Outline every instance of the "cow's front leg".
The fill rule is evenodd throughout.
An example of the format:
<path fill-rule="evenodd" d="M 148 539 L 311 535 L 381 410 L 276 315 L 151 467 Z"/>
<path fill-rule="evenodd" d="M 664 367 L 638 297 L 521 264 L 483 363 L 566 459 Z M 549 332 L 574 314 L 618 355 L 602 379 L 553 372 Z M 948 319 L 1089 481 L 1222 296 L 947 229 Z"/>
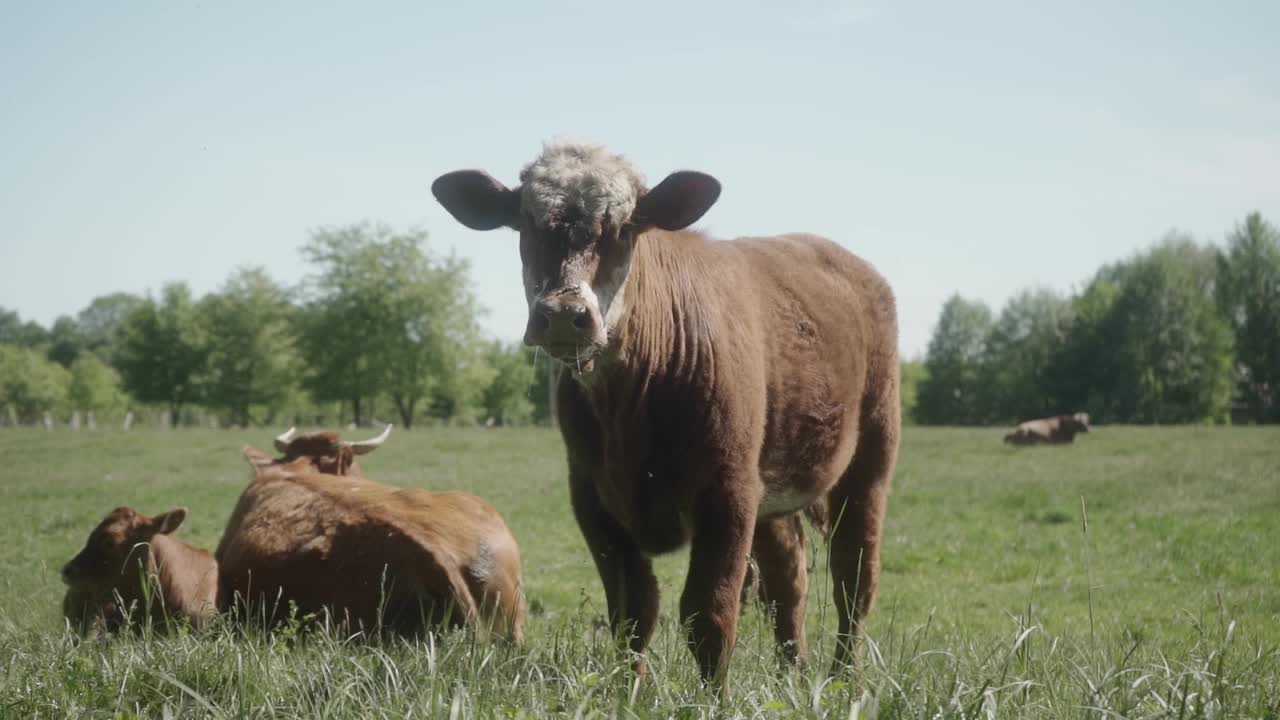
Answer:
<path fill-rule="evenodd" d="M 594 476 L 588 469 L 571 465 L 570 472 L 571 499 L 575 516 L 594 560 L 606 594 L 610 626 L 616 638 L 624 640 L 633 657 L 633 668 L 639 676 L 645 673 L 645 651 L 656 624 L 659 606 L 659 591 L 650 560 L 640 552 L 633 539 L 602 507 L 594 483 Z"/>
<path fill-rule="evenodd" d="M 689 645 L 699 665 L 703 680 L 716 683 L 727 690 L 727 670 L 735 642 L 741 595 L 758 507 L 758 481 L 746 475 L 731 475 L 719 479 L 702 491 L 694 505 L 693 532 L 689 571 L 681 601 L 681 620 L 687 625 Z"/>

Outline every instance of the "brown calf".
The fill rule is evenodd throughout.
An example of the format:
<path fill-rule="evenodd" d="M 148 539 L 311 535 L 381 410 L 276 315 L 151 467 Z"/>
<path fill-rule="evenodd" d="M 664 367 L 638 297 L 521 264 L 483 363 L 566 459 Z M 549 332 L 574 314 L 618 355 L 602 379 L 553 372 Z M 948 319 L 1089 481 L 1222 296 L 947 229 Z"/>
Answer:
<path fill-rule="evenodd" d="M 284 464 L 250 447 L 243 453 L 254 469 L 254 479 L 241 495 L 217 550 L 225 595 L 255 605 L 264 601 L 268 620 L 279 620 L 292 602 L 302 614 L 329 612 L 338 623 L 371 629 L 378 628 L 411 635 L 442 621 L 461 624 L 477 622 L 516 643 L 523 642 L 524 613 L 519 547 L 502 518 L 488 503 L 470 494 L 389 487 L 360 476 L 318 473 L 309 465 L 316 459 L 300 456 Z"/>
<path fill-rule="evenodd" d="M 524 338 L 561 362 L 556 411 L 567 452 L 572 505 L 604 585 L 612 625 L 637 653 L 638 672 L 658 614 L 659 592 L 649 558 L 692 542 L 689 572 L 680 602 L 681 618 L 690 623 L 689 643 L 705 679 L 723 679 L 734 644 L 747 557 L 755 554 L 765 595 L 778 605 L 775 636 L 790 658 L 804 653 L 805 540 L 798 511 L 831 520 L 831 567 L 838 618 L 837 667 L 854 660 L 862 619 L 871 607 L 878 580 L 880 534 L 900 433 L 896 309 L 891 288 L 872 266 L 827 239 L 801 234 L 719 241 L 683 229 L 697 221 L 719 197 L 720 183 L 702 172 L 675 172 L 651 189 L 630 163 L 598 146 L 551 143 L 520 175 L 522 185 L 512 190 L 481 170 L 461 170 L 438 177 L 431 191 L 452 216 L 474 230 L 517 229 L 529 318 Z"/>
<path fill-rule="evenodd" d="M 1020 446 L 1043 444 L 1073 444 L 1076 433 L 1089 433 L 1089 417 L 1087 413 L 1080 412 L 1069 415 L 1062 415 L 1023 422 L 1016 426 L 1014 430 L 1004 436 L 1004 443 Z"/>
<path fill-rule="evenodd" d="M 179 508 L 150 518 L 129 507 L 118 507 L 107 515 L 91 533 L 84 548 L 62 568 L 62 576 L 68 587 L 63 604 L 64 616 L 79 633 L 93 635 L 117 630 L 128 618 L 139 619 L 133 614 L 148 611 L 154 629 L 163 631 L 167 625 L 163 618 L 186 618 L 196 626 L 202 626 L 215 616 L 219 606 L 217 563 L 207 551 L 195 548 L 171 535 L 184 521 L 188 510 Z M 143 585 L 151 578 L 156 578 L 159 595 L 151 598 L 150 607 L 145 607 Z"/>

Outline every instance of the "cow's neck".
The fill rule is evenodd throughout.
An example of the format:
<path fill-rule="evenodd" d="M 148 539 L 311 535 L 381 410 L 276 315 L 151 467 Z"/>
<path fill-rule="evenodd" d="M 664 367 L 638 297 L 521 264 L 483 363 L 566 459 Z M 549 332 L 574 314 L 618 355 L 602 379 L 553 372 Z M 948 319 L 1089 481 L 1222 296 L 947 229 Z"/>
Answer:
<path fill-rule="evenodd" d="M 164 535 L 156 535 L 152 542 L 152 570 L 156 572 L 167 600 L 194 593 L 202 575 L 212 564 L 212 558 L 204 552 L 191 546 L 180 540 Z"/>
<path fill-rule="evenodd" d="M 620 392 L 630 395 L 655 383 L 695 383 L 712 367 L 709 312 L 704 281 L 708 277 L 707 240 L 696 234 L 652 231 L 637 239 L 627 276 L 612 297 L 607 313 L 613 318 L 609 325 L 609 344 L 590 372 L 581 373 L 571 370 L 580 384 L 600 402 Z M 638 398 L 626 397 L 630 403 Z"/>

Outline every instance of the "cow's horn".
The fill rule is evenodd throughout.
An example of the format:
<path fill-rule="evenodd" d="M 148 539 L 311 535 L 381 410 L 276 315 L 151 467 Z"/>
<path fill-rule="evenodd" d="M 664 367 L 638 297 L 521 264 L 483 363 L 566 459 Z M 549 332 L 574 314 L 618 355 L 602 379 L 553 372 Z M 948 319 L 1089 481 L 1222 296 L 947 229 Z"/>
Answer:
<path fill-rule="evenodd" d="M 296 431 L 296 427 L 290 427 L 289 429 L 274 439 L 274 445 L 277 450 L 282 453 L 287 452 L 289 444 Z"/>
<path fill-rule="evenodd" d="M 389 423 L 379 436 L 368 440 L 346 443 L 352 450 L 356 454 L 364 454 L 375 450 L 385 442 L 391 432 L 393 425 Z"/>

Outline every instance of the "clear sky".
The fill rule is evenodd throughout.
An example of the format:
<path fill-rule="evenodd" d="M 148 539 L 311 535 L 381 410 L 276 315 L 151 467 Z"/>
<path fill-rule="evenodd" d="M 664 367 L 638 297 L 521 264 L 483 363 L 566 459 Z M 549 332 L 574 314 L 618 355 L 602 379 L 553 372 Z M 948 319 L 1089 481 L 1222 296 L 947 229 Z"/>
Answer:
<path fill-rule="evenodd" d="M 655 185 L 671 169 L 694 168 L 717 175 L 725 191 L 699 226 L 722 236 L 803 230 L 828 235 L 880 267 L 897 291 L 904 353 L 922 353 L 941 304 L 953 290 L 998 306 L 1019 289 L 1038 285 L 1069 291 L 1105 262 L 1126 256 L 1176 228 L 1216 242 L 1251 209 L 1280 220 L 1280 2 L 1127 1 L 1089 2 L 694 1 L 452 2 L 11 2 L 0 5 L 0 305 L 46 324 L 106 292 L 154 292 L 167 280 L 187 280 L 199 294 L 216 289 L 236 266 L 262 265 L 279 281 L 293 284 L 307 272 L 297 251 L 312 228 L 369 219 L 428 229 L 433 246 L 470 257 L 490 333 L 513 340 L 523 333 L 524 309 L 515 234 L 466 231 L 433 202 L 428 185 L 442 171 L 481 166 L 510 184 L 547 137 L 564 136 L 599 141 L 630 157 Z"/>

